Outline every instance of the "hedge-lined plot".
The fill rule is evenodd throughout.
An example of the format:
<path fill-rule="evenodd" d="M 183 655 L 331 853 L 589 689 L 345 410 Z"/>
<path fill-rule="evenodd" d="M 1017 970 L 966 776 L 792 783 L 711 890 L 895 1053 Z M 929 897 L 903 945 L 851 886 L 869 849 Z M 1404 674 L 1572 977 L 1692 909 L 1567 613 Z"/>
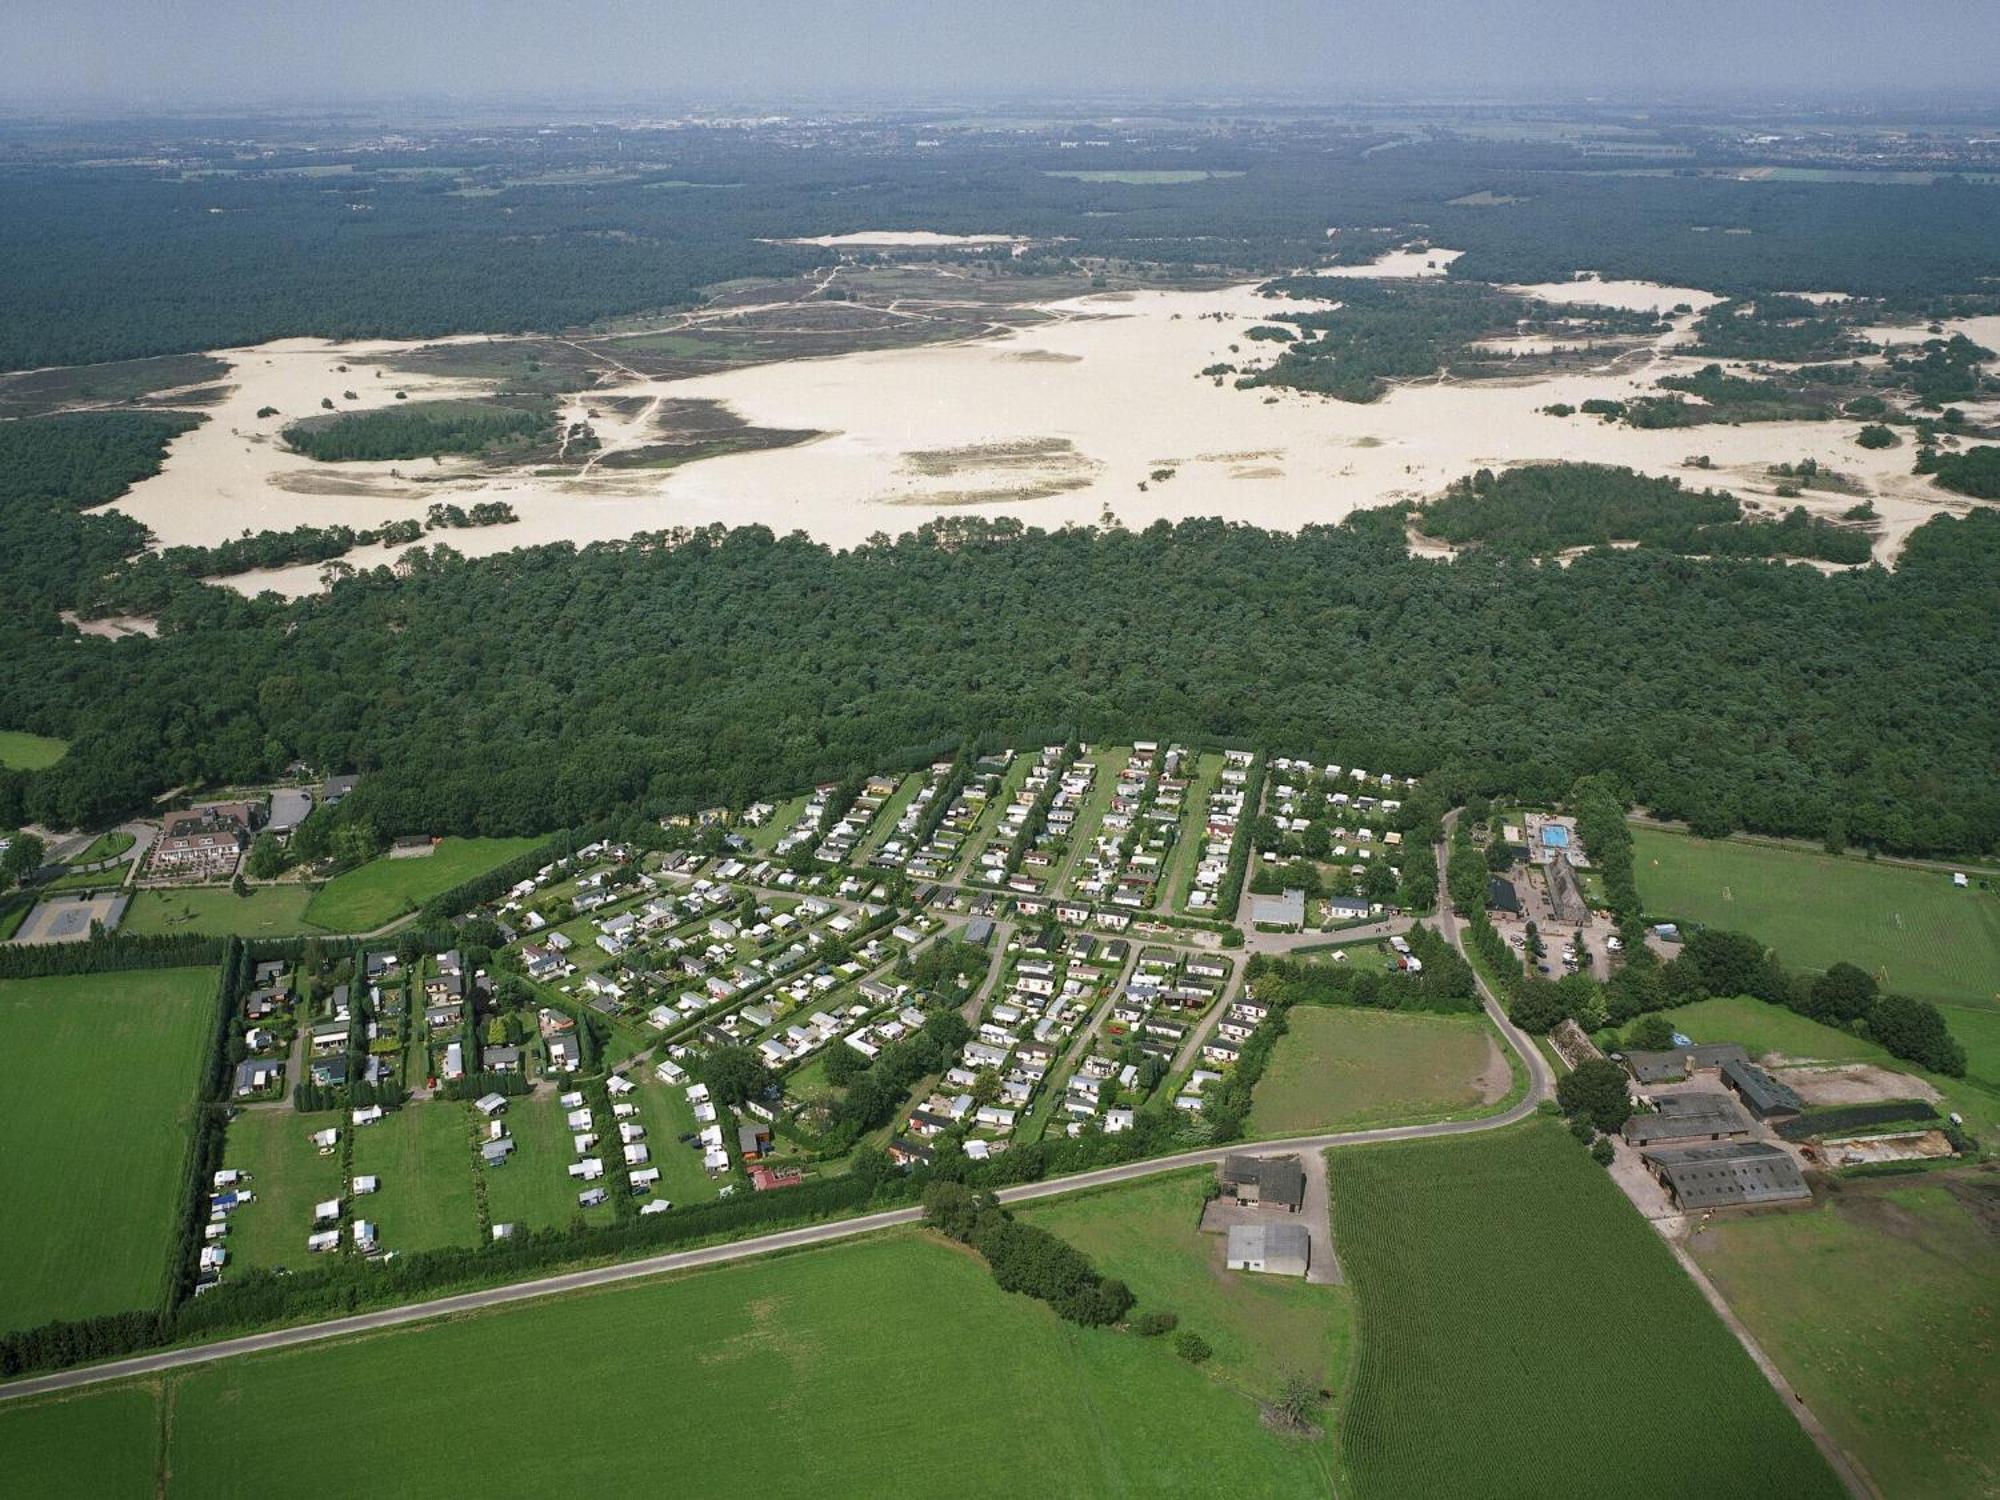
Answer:
<path fill-rule="evenodd" d="M 12 1073 L 0 1095 L 0 1329 L 25 1329 L 55 1318 L 73 1319 L 158 1305 L 184 1187 L 183 1167 L 203 1046 L 212 1018 L 217 979 L 213 969 L 187 967 L 0 982 L 0 1053 Z"/>
<path fill-rule="evenodd" d="M 1329 1153 L 1335 1239 L 1358 1300 L 1360 1355 L 1341 1446 L 1352 1493 L 1361 1497 L 1575 1495 L 1646 1500 L 1664 1493 L 1838 1498 L 1843 1493 L 1813 1445 L 1650 1228 L 1591 1159 L 1551 1121 L 1505 1132 Z"/>

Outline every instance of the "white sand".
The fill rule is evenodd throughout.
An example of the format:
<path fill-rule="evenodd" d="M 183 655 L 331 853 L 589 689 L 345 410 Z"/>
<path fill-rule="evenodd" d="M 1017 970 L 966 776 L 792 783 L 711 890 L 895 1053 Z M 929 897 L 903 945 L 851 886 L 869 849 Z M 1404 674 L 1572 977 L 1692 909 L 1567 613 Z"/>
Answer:
<path fill-rule="evenodd" d="M 1389 252 L 1366 264 L 1360 265 L 1312 268 L 1299 274 L 1336 278 L 1401 279 L 1443 276 L 1451 263 L 1464 254 L 1459 249 L 1401 249 Z"/>
<path fill-rule="evenodd" d="M 559 539 L 581 544 L 675 526 L 765 524 L 782 533 L 797 528 L 839 547 L 911 529 L 941 512 L 1015 516 L 1040 527 L 1096 523 L 1108 509 L 1125 525 L 1206 514 L 1282 529 L 1338 520 L 1356 509 L 1427 495 L 1478 467 L 1547 459 L 1615 463 L 1734 489 L 1747 500 L 1772 492 L 1766 466 L 1807 457 L 1862 478 L 1884 522 L 1878 557 L 1890 561 L 1910 530 L 1941 510 L 1969 509 L 1910 473 L 1909 447 L 1870 453 L 1852 444 L 1855 423 L 1774 423 L 1650 432 L 1540 413 L 1550 403 L 1636 395 L 1658 377 L 1699 365 L 1672 348 L 1685 327 L 1594 372 L 1501 383 L 1417 382 L 1365 407 L 1294 393 L 1239 389 L 1197 375 L 1211 362 L 1245 362 L 1258 350 L 1241 336 L 1274 307 L 1247 285 L 1206 292 L 1154 291 L 1079 298 L 1051 305 L 1052 321 L 990 339 L 772 364 L 670 382 L 633 379 L 615 393 L 723 400 L 751 423 L 826 432 L 808 445 L 710 459 L 669 472 L 593 470 L 583 479 L 472 475 L 467 464 L 319 464 L 279 450 L 270 434 L 329 394 L 343 410 L 472 387 L 378 372 L 373 363 L 401 345 L 332 345 L 304 339 L 228 353 L 239 387 L 205 424 L 175 442 L 163 472 L 119 503 L 167 542 L 213 542 L 246 530 L 421 517 L 430 501 L 508 500 L 520 524 L 435 533 L 429 539 L 473 555 Z M 313 565 L 233 578 L 236 587 L 296 594 L 317 587 L 322 567 Z M 1637 295 L 1631 283 L 1563 282 L 1551 300 L 1601 301 Z M 608 449 L 647 442 L 644 418 L 597 421 Z M 1836 515 L 1858 497 L 1808 493 L 1795 503 Z M 1657 307 L 1704 298 L 1683 288 L 1645 288 Z M 378 547 L 347 559 L 364 568 L 392 559 Z M 1715 472 L 1682 469 L 1689 453 L 1708 453 Z M 356 493 L 301 492 L 332 480 Z M 420 487 L 411 475 L 467 476 Z M 574 415 L 612 390 L 571 400 Z M 260 423 L 253 414 L 264 403 L 284 414 Z"/>
<path fill-rule="evenodd" d="M 1697 314 L 1724 299 L 1715 294 L 1691 288 L 1673 287 L 1642 281 L 1601 279 L 1587 273 L 1569 281 L 1510 286 L 1503 289 L 1559 305 L 1585 304 L 1665 314 L 1684 302 Z"/>
<path fill-rule="evenodd" d="M 861 231 L 844 234 L 794 238 L 775 242 L 831 248 L 846 247 L 933 247 L 1026 244 L 1025 237 L 1005 234 L 956 235 L 930 231 Z"/>

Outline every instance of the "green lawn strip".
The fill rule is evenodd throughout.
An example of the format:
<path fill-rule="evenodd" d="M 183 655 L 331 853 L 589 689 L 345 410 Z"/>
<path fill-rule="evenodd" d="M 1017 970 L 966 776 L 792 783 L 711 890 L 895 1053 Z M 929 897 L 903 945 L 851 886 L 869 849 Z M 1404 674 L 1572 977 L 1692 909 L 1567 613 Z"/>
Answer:
<path fill-rule="evenodd" d="M 1484 1017 L 1442 1016 L 1335 1007 L 1294 1006 L 1288 1014 L 1288 1033 L 1280 1040 L 1255 1091 L 1247 1132 L 1254 1137 L 1279 1137 L 1449 1118 L 1462 1113 L 1490 1113 L 1499 1105 L 1485 1102 L 1481 1082 L 1498 1042 Z"/>
<path fill-rule="evenodd" d="M 1971 1499 L 2000 1493 L 2000 1427 L 1991 1420 L 2000 1399 L 2000 1365 L 1989 1354 L 2000 1342 L 2000 1309 L 1991 1292 L 2000 1282 L 2000 1243 L 1969 1209 L 1967 1197 L 1982 1191 L 1969 1172 L 1923 1178 L 1844 1183 L 1808 1210 L 1711 1220 L 1692 1237 L 1689 1247 L 1735 1311 L 1847 1452 L 1859 1460 L 1884 1494 Z"/>
<path fill-rule="evenodd" d="M 677 1205 L 709 1201 L 718 1195 L 721 1183 L 709 1177 L 697 1146 L 682 1143 L 681 1137 L 700 1130 L 685 1095 L 685 1086 L 665 1085 L 648 1067 L 631 1075 L 639 1087 L 633 1098 L 640 1106 L 639 1122 L 646 1128 L 652 1166 L 660 1168 L 661 1177 L 653 1193 Z"/>
<path fill-rule="evenodd" d="M 1927 999 L 2000 1007 L 2000 893 L 1955 887 L 1947 873 L 1738 841 L 1710 841 L 1644 827 L 1633 827 L 1634 871 L 1647 913 L 1751 934 L 1770 945 L 1793 968 L 1823 969 L 1843 959 L 1869 970 L 1887 990 Z"/>
<path fill-rule="evenodd" d="M 2000 1090 L 1976 1077 L 1955 1079 L 1925 1071 L 1891 1054 L 1874 1042 L 1802 1017 L 1787 1009 L 1745 996 L 1700 1001 L 1661 1013 L 1676 1029 L 1698 1042 L 1740 1042 L 1760 1062 L 1796 1061 L 1865 1062 L 1922 1079 L 1938 1090 L 1947 1102 L 1939 1109 L 1961 1112 L 1971 1133 L 1990 1149 L 2000 1142 Z M 1991 1066 L 1991 1030 L 1979 1034 L 1984 1065 Z"/>
<path fill-rule="evenodd" d="M 579 1159 L 556 1091 L 511 1099 L 502 1118 L 517 1147 L 504 1166 L 478 1168 L 485 1174 L 490 1223 L 496 1224 L 512 1222 L 534 1228 L 559 1229 L 567 1227 L 580 1213 L 590 1223 L 609 1223 L 614 1214 L 608 1203 L 587 1211 L 579 1208 L 576 1196 L 589 1187 L 609 1187 L 608 1160 L 606 1176 L 589 1185 L 568 1175 L 567 1168 Z M 616 1153 L 617 1136 L 609 1121 L 599 1121 L 596 1132 L 601 1138 L 591 1154 L 605 1157 Z"/>
<path fill-rule="evenodd" d="M 307 1248 L 314 1205 L 345 1194 L 340 1153 L 322 1156 L 310 1140 L 310 1134 L 328 1128 L 348 1129 L 346 1117 L 337 1110 L 304 1115 L 287 1108 L 245 1110 L 230 1123 L 225 1137 L 224 1166 L 251 1174 L 246 1186 L 254 1200 L 231 1214 L 227 1245 L 233 1266 L 303 1268 L 313 1259 Z"/>
<path fill-rule="evenodd" d="M 1187 913 L 1186 901 L 1207 840 L 1208 798 L 1218 784 L 1225 761 L 1221 753 L 1203 753 L 1196 758 L 1194 774 L 1184 795 L 1175 845 L 1170 852 L 1159 906 L 1164 910 Z"/>
<path fill-rule="evenodd" d="M 1123 1279 L 1139 1298 L 1134 1312 L 1172 1311 L 1182 1327 L 1200 1334 L 1216 1351 L 1204 1370 L 1231 1385 L 1265 1399 L 1276 1397 L 1287 1373 L 1303 1372 L 1324 1388 L 1335 1388 L 1348 1364 L 1353 1309 L 1347 1289 L 1287 1278 L 1235 1273 L 1224 1269 L 1225 1235 L 1201 1233 L 1198 1226 L 1212 1170 L 1202 1169 L 1023 1206 L 1018 1216 L 1056 1234 L 1086 1254 L 1101 1273 Z M 1162 1358 L 1173 1358 L 1170 1337 L 1155 1344 Z"/>
<path fill-rule="evenodd" d="M 779 802 L 772 816 L 763 825 L 753 828 L 738 829 L 747 839 L 753 852 L 762 855 L 769 854 L 778 841 L 797 823 L 809 799 L 808 793 Z"/>
<path fill-rule="evenodd" d="M 257 1491 L 298 1456 L 297 1412 L 331 1407 L 369 1435 L 369 1463 L 333 1466 L 312 1481 L 317 1494 L 380 1497 L 386 1475 L 448 1475 L 452 1490 L 523 1495 L 630 1486 L 636 1451 L 629 1442 L 550 1441 L 553 1435 L 596 1432 L 643 1435 L 643 1460 L 689 1495 L 738 1496 L 794 1493 L 805 1475 L 816 1493 L 935 1499 L 939 1473 L 973 1464 L 967 1493 L 1222 1496 L 1325 1493 L 1320 1453 L 1262 1430 L 1254 1406 L 1154 1344 L 1117 1331 L 1073 1329 L 1032 1299 L 999 1291 L 981 1260 L 908 1232 L 680 1278 L 584 1293 L 345 1342 L 220 1362 L 176 1377 L 170 1495 L 203 1496 Z M 510 1438 L 479 1426 L 410 1419 L 410 1392 L 450 1390 L 474 1407 L 534 1414 L 531 1426 Z M 943 1350 L 957 1351 L 979 1378 L 908 1383 Z M 762 1414 L 755 1442 L 716 1441 L 752 1408 Z"/>
<path fill-rule="evenodd" d="M 24 1329 L 55 1318 L 71 1319 L 156 1306 L 177 1226 L 194 1094 L 217 981 L 211 969 L 161 969 L 0 982 L 0 1056 L 11 1060 L 13 1074 L 0 1096 L 0 1298 L 0 1329 Z"/>
<path fill-rule="evenodd" d="M 321 932 L 305 915 L 314 894 L 309 886 L 288 884 L 251 888 L 246 896 L 236 896 L 228 887 L 196 887 L 181 889 L 146 889 L 135 892 L 119 929 L 121 933 L 136 935 L 188 934 L 281 937 Z"/>
<path fill-rule="evenodd" d="M 1555 1123 L 1538 1119 L 1502 1132 L 1331 1152 L 1328 1156 L 1336 1243 L 1357 1299 L 1360 1354 L 1341 1441 L 1347 1493 L 1357 1496 L 1587 1494 L 1602 1500 L 1648 1500 L 1662 1492 L 1661 1432 L 1701 1436 L 1673 1447 L 1671 1487 L 1675 1493 L 1837 1498 L 1841 1489 L 1816 1449 L 1656 1235 L 1599 1167 Z M 1646 1422 L 1633 1423 L 1630 1381 L 1576 1378 L 1609 1356 L 1644 1370 Z"/>
<path fill-rule="evenodd" d="M 388 1251 L 411 1252 L 478 1243 L 478 1223 L 474 1192 L 474 1164 L 467 1104 L 439 1099 L 412 1104 L 387 1114 L 381 1121 L 356 1129 L 351 1166 L 355 1176 L 374 1175 L 381 1181 L 378 1193 L 353 1198 L 350 1217 L 368 1219 L 376 1225 L 379 1244 Z"/>
<path fill-rule="evenodd" d="M 979 869 L 978 857 L 996 833 L 1005 810 L 1023 786 L 1038 757 L 1036 752 L 1016 753 L 994 791 L 989 796 L 964 841 L 961 861 L 953 874 L 962 881 L 969 872 Z"/>
<path fill-rule="evenodd" d="M 865 868 L 869 860 L 894 832 L 898 821 L 917 793 L 929 779 L 927 771 L 911 773 L 903 777 L 896 790 L 881 807 L 847 863 L 854 868 Z"/>
<path fill-rule="evenodd" d="M 336 877 L 320 889 L 305 912 L 310 921 L 327 931 L 349 933 L 372 931 L 421 905 L 424 901 L 538 846 L 533 838 L 446 838 L 427 856 L 398 859 L 384 856 Z"/>
<path fill-rule="evenodd" d="M 1132 754 L 1131 746 L 1093 746 L 1091 753 L 1078 756 L 1078 763 L 1094 763 L 1095 770 L 1091 785 L 1074 822 L 1065 854 L 1051 874 L 1044 888 L 1052 896 L 1069 894 L 1070 883 L 1081 862 L 1084 851 L 1092 847 L 1118 784 L 1118 777 Z"/>
<path fill-rule="evenodd" d="M 1344 943 L 1330 940 L 1326 943 L 1305 945 L 1291 949 L 1286 956 L 1292 958 L 1312 958 L 1327 962 L 1343 962 L 1358 970 L 1387 973 L 1391 967 L 1391 950 L 1385 941 L 1377 940 Z M 1335 959 L 1335 954 L 1345 954 L 1345 959 Z"/>
<path fill-rule="evenodd" d="M 68 743 L 63 740 L 16 731 L 0 731 L 0 768 L 27 771 L 43 769 L 61 760 L 68 750 Z"/>

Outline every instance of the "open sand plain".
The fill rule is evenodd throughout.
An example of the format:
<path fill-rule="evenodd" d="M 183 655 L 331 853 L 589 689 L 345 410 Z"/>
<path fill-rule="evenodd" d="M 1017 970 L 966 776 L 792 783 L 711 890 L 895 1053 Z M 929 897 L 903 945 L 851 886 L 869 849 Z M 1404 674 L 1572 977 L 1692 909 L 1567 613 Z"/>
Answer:
<path fill-rule="evenodd" d="M 382 362 L 417 345 L 296 340 L 227 352 L 234 389 L 202 426 L 175 441 L 163 471 L 117 503 L 167 544 L 212 542 L 248 531 L 420 517 L 432 501 L 507 500 L 519 522 L 431 535 L 468 554 L 561 540 L 582 544 L 676 527 L 759 523 L 843 546 L 911 529 L 939 514 L 1011 516 L 1041 527 L 1208 516 L 1290 530 L 1405 498 L 1422 498 L 1472 470 L 1541 459 L 1614 463 L 1733 489 L 1748 502 L 1771 497 L 1768 465 L 1809 457 L 1857 479 L 1881 516 L 1877 558 L 1890 562 L 1910 530 L 1940 511 L 1968 508 L 1911 473 L 1908 447 L 1867 453 L 1852 444 L 1855 422 L 1770 423 L 1649 431 L 1542 413 L 1550 403 L 1629 395 L 1701 363 L 1679 352 L 1690 317 L 1647 346 L 1611 353 L 1590 371 L 1471 382 L 1440 378 L 1408 384 L 1365 406 L 1292 392 L 1246 389 L 1199 373 L 1218 361 L 1252 368 L 1273 347 L 1243 339 L 1277 304 L 1247 284 L 1213 290 L 1116 292 L 1047 303 L 1034 326 L 961 342 L 779 362 L 667 381 L 637 376 L 563 401 L 566 419 L 591 412 L 605 453 L 647 444 L 658 400 L 718 401 L 751 424 L 819 433 L 800 445 L 708 458 L 671 469 L 491 470 L 472 460 L 323 464 L 286 451 L 276 435 L 287 420 L 317 412 L 325 396 L 347 411 L 429 396 L 479 393 L 477 383 L 394 374 Z M 1551 302 L 1700 309 L 1716 299 L 1693 289 L 1582 280 L 1524 289 Z M 235 576 L 235 587 L 298 594 L 320 587 L 321 564 Z M 1356 274 L 1439 275 L 1452 251 L 1404 251 Z M 1858 496 L 1809 492 L 1796 503 L 1837 515 Z M 345 560 L 362 568 L 392 560 L 393 549 L 361 548 Z M 1993 347 L 2000 335 L 1982 318 L 1966 330 Z M 1691 453 L 1708 454 L 1713 471 L 1684 469 Z"/>

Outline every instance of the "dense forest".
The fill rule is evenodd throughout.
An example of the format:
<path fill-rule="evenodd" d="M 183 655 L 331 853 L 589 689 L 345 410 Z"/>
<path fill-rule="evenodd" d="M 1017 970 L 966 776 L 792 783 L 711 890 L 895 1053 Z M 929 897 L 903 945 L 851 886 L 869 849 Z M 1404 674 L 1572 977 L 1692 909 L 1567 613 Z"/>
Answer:
<path fill-rule="evenodd" d="M 1285 132 L 1157 131 L 1125 164 L 1236 173 L 1168 184 L 1081 180 L 1053 174 L 1078 164 L 1055 132 L 962 132 L 925 151 L 886 149 L 875 125 L 806 134 L 729 130 L 444 133 L 401 152 L 381 145 L 239 154 L 213 137 L 136 143 L 133 164 L 114 167 L 32 157 L 0 175 L 0 370 L 227 347 L 305 333 L 346 338 L 566 329 L 697 301 L 703 289 L 734 278 L 782 276 L 829 262 L 832 252 L 783 240 L 875 228 L 1017 233 L 1042 242 L 1003 267 L 1026 276 L 1104 259 L 1146 264 L 1162 275 L 1266 274 L 1382 248 L 1384 226 L 1467 252 L 1452 273 L 1467 280 L 1533 283 L 1591 270 L 1750 297 L 1808 286 L 1888 298 L 1901 311 L 1925 315 L 1968 296 L 1987 307 L 2000 257 L 1992 234 L 1994 190 L 1951 180 L 1928 187 L 1621 175 L 1592 171 L 1573 150 L 1471 142 L 1413 142 L 1372 154 L 1381 134 L 1291 123 Z"/>
<path fill-rule="evenodd" d="M 556 413 L 552 399 L 518 396 L 504 399 L 423 401 L 326 417 L 310 417 L 286 426 L 282 435 L 294 450 L 320 461 L 388 461 L 447 455 L 476 455 L 512 450 L 556 439 Z"/>
<path fill-rule="evenodd" d="M 1451 485 L 1443 495 L 1423 507 L 1418 518 L 1424 533 L 1455 545 L 1479 544 L 1540 556 L 1619 541 L 1634 542 L 1691 555 L 1806 558 L 1853 564 L 1868 562 L 1872 541 L 1864 532 L 1812 517 L 1800 506 L 1776 520 L 1745 520 L 1740 502 L 1727 492 L 1685 489 L 1677 479 L 1644 475 L 1628 468 L 1581 464 L 1525 465 L 1497 474 L 1484 469 Z"/>
<path fill-rule="evenodd" d="M 1962 450 L 1938 452 L 1928 462 L 1940 487 L 1980 499 L 2000 500 L 2000 445 L 1982 445 Z"/>

